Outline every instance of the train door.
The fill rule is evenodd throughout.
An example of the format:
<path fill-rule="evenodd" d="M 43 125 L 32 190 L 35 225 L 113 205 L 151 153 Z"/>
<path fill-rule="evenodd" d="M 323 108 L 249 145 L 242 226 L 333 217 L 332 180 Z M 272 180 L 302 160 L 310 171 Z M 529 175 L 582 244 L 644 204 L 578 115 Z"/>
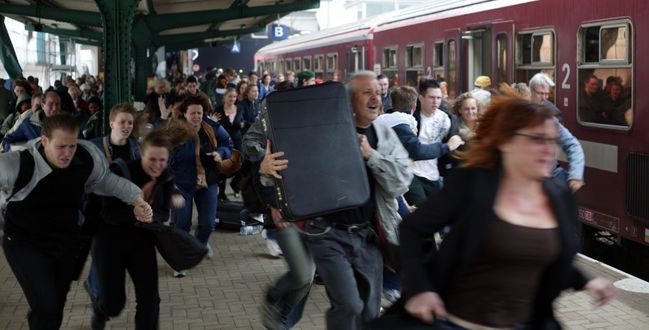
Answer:
<path fill-rule="evenodd" d="M 474 88 L 473 83 L 478 76 L 492 76 L 492 30 L 488 27 L 479 27 L 468 29 L 462 32 L 462 37 L 463 45 L 466 49 L 466 58 L 464 59 L 466 64 L 466 81 L 464 86 L 464 90 L 469 91 Z"/>
<path fill-rule="evenodd" d="M 461 46 L 460 48 L 461 32 L 459 29 L 453 29 L 451 30 L 447 30 L 445 34 L 446 46 L 446 59 L 447 57 L 446 76 L 449 99 L 454 100 L 462 91 L 462 66 L 460 61 L 461 55 Z"/>
<path fill-rule="evenodd" d="M 513 21 L 506 21 L 504 22 L 493 23 L 491 27 L 492 33 L 492 49 L 493 53 L 492 70 L 491 80 L 496 88 L 500 83 L 505 83 L 509 84 L 514 82 L 513 75 L 513 56 L 515 28 Z"/>

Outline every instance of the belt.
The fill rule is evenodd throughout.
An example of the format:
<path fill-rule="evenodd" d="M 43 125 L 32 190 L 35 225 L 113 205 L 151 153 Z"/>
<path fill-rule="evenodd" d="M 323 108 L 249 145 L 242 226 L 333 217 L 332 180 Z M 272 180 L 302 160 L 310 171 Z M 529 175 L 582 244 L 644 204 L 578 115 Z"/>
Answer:
<path fill-rule="evenodd" d="M 357 224 L 345 224 L 331 223 L 331 227 L 348 232 L 349 233 L 355 233 L 366 228 L 369 228 L 370 224 L 369 222 L 365 222 L 367 223 Z"/>
<path fill-rule="evenodd" d="M 447 314 L 447 320 L 460 326 L 470 330 L 510 330 L 513 328 L 501 327 L 491 327 L 478 324 L 468 321 L 465 320 L 451 314 Z"/>

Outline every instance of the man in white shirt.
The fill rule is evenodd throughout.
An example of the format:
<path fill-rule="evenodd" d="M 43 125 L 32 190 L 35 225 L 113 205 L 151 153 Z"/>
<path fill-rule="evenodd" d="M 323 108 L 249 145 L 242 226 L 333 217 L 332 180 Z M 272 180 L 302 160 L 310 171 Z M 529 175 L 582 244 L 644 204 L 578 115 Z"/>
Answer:
<path fill-rule="evenodd" d="M 448 114 L 439 109 L 442 99 L 442 92 L 438 82 L 434 80 L 423 80 L 419 86 L 419 99 L 421 107 L 414 115 L 418 122 L 418 138 L 422 144 L 430 144 L 442 142 L 447 136 L 451 128 L 451 119 Z M 428 160 L 419 160 L 414 162 L 413 167 L 414 178 L 405 197 L 409 204 L 417 206 L 421 205 L 429 198 L 441 190 L 441 185 L 439 171 L 437 165 L 437 159 L 430 159 Z"/>

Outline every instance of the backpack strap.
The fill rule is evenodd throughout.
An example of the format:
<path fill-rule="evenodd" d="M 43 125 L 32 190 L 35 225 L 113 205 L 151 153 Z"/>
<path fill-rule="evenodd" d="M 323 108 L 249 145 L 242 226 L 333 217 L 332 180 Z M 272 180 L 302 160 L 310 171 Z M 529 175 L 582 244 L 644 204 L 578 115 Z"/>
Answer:
<path fill-rule="evenodd" d="M 7 201 L 11 199 L 14 195 L 27 185 L 31 179 L 33 175 L 35 164 L 34 159 L 29 150 L 22 150 L 19 152 L 20 156 L 20 163 L 19 172 L 16 181 L 15 181 L 11 195 L 7 199 Z"/>
<path fill-rule="evenodd" d="M 123 177 L 129 180 L 130 182 L 131 178 L 130 171 L 127 164 L 123 159 L 119 158 L 116 158 L 112 163 L 119 167 L 119 168 L 122 173 Z"/>

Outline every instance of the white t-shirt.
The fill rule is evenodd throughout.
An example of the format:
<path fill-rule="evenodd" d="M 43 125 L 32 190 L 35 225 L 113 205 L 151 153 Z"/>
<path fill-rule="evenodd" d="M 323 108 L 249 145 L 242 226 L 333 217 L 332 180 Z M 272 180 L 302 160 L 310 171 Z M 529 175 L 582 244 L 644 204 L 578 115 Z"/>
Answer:
<path fill-rule="evenodd" d="M 451 126 L 450 117 L 441 110 L 437 109 L 432 116 L 428 117 L 421 112 L 419 141 L 423 144 L 429 144 L 441 142 L 448 133 Z M 439 180 L 439 172 L 437 166 L 437 159 L 433 159 L 431 160 L 425 160 L 415 161 L 413 165 L 413 171 L 414 175 L 433 181 Z"/>
<path fill-rule="evenodd" d="M 403 124 L 407 124 L 416 135 L 417 127 L 417 123 L 415 118 L 411 115 L 406 113 L 400 112 L 392 112 L 394 113 L 384 114 L 379 116 L 374 122 L 384 124 L 385 126 L 392 127 Z"/>

